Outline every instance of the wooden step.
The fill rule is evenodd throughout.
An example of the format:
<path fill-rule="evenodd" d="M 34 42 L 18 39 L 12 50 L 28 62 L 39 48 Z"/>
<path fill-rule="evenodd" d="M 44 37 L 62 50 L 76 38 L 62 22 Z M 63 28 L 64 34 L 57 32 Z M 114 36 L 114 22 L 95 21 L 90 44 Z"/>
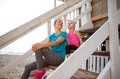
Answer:
<path fill-rule="evenodd" d="M 69 79 L 96 79 L 98 75 L 97 73 L 92 72 L 85 70 L 80 69 Z M 54 71 L 54 70 L 51 69 L 47 69 L 47 72 L 46 77 Z M 35 77 L 33 75 L 29 77 L 29 79 L 33 79 Z M 45 77 L 44 79 L 46 79 Z"/>
<path fill-rule="evenodd" d="M 80 69 L 69 79 L 96 79 L 98 75 L 97 73 L 92 72 L 85 70 Z M 47 76 L 53 72 L 53 70 L 49 71 L 47 71 Z"/>
<path fill-rule="evenodd" d="M 98 75 L 98 74 L 88 71 L 80 69 L 70 78 L 73 79 L 96 79 Z"/>

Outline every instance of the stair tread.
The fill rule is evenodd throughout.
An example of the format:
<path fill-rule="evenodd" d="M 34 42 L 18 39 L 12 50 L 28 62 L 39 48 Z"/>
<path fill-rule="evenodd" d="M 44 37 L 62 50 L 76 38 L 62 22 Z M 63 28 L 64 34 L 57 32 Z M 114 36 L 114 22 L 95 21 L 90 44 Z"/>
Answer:
<path fill-rule="evenodd" d="M 97 73 L 96 75 L 96 73 L 85 70 L 80 69 L 70 78 L 73 79 L 96 79 L 98 75 Z"/>

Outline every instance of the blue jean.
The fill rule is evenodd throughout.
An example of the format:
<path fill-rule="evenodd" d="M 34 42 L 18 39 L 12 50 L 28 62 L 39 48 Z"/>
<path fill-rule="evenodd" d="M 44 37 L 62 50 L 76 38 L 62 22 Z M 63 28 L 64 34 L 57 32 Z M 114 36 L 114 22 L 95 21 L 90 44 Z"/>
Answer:
<path fill-rule="evenodd" d="M 25 69 L 21 77 L 21 79 L 28 79 L 30 72 L 36 69 L 41 70 L 45 67 L 49 65 L 57 66 L 61 64 L 64 60 L 62 57 L 50 49 L 48 48 L 43 48 L 41 49 L 36 51 L 35 53 L 36 61 L 29 64 L 25 66 Z"/>

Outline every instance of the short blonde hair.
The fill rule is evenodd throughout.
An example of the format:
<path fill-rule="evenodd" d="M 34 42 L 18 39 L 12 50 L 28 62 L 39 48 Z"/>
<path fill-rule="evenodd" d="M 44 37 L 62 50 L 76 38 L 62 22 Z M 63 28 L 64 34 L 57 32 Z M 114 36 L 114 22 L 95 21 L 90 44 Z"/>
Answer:
<path fill-rule="evenodd" d="M 72 20 L 67 20 L 73 22 L 75 25 L 76 23 L 76 22 Z"/>

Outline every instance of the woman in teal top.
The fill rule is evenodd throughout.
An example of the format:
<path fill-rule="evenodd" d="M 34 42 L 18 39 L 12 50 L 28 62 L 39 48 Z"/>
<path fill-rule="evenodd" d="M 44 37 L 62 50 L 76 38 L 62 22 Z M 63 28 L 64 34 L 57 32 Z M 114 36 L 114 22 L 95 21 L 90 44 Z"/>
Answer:
<path fill-rule="evenodd" d="M 59 19 L 54 22 L 55 33 L 54 33 L 51 35 L 49 37 L 47 41 L 47 43 L 43 44 L 39 43 L 33 44 L 32 48 L 33 52 L 35 52 L 36 61 L 30 64 L 26 65 L 25 70 L 21 78 L 22 79 L 28 79 L 29 75 L 31 71 L 36 69 L 39 70 L 35 72 L 35 76 L 36 75 L 34 79 L 42 79 L 44 75 L 46 72 L 46 70 L 42 68 L 46 67 L 44 66 L 52 65 L 57 66 L 59 65 L 64 61 L 66 53 L 65 48 L 67 44 L 67 34 L 66 32 L 62 32 L 61 30 L 63 26 L 63 23 L 61 19 Z"/>
<path fill-rule="evenodd" d="M 56 46 L 52 46 L 51 49 L 52 50 L 57 53 L 65 59 L 65 53 L 66 55 L 65 46 L 67 45 L 66 41 L 63 41 L 63 42 Z M 55 33 L 49 36 L 50 42 L 54 42 L 58 39 L 60 38 L 58 37 L 61 37 L 65 39 L 66 40 L 67 40 L 67 36 L 66 32 L 62 32 L 59 34 L 55 34 Z"/>

